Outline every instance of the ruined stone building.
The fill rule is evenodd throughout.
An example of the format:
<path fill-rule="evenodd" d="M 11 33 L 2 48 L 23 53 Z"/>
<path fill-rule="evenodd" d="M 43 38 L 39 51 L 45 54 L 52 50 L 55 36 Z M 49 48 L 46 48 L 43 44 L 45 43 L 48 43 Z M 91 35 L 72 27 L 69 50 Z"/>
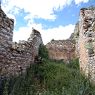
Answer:
<path fill-rule="evenodd" d="M 74 33 L 71 35 L 70 39 L 66 40 L 53 40 L 46 45 L 47 48 L 49 52 L 49 55 L 50 59 L 63 60 L 67 62 L 68 61 L 74 58 L 79 57 L 80 65 L 80 69 L 86 76 L 90 77 L 91 80 L 95 81 L 95 8 L 82 8 L 80 11 L 80 18 L 78 22 L 75 27 Z M 43 44 L 42 40 L 41 35 L 38 31 L 34 29 L 33 28 L 32 33 L 30 36 L 27 40 L 28 41 L 21 41 L 18 43 L 12 41 L 13 37 L 13 32 L 12 32 L 14 28 L 14 21 L 13 19 L 9 19 L 0 7 L 0 75 L 4 75 L 8 76 L 11 75 L 17 75 L 21 72 L 25 72 L 27 67 L 29 67 L 34 61 L 35 56 L 38 55 L 38 51 L 40 43 L 41 44 Z"/>
<path fill-rule="evenodd" d="M 90 77 L 91 80 L 95 81 L 95 8 L 83 8 L 80 10 L 80 14 L 79 27 L 79 32 L 78 45 L 79 53 L 80 67 L 81 71 L 85 73 L 84 74 L 89 77 Z"/>
<path fill-rule="evenodd" d="M 33 63 L 34 59 L 35 56 L 38 55 L 38 49 L 40 44 L 43 44 L 42 40 L 41 35 L 37 30 L 33 29 L 32 33 L 28 39 L 27 41 L 20 41 L 19 43 L 13 42 L 12 41 L 13 37 L 14 21 L 13 19 L 9 19 L 0 7 L 0 75 L 7 75 L 5 76 L 13 75 L 17 75 L 21 72 L 25 72 L 26 68 L 30 66 L 31 63 Z"/>
<path fill-rule="evenodd" d="M 62 60 L 68 63 L 70 60 L 75 58 L 75 42 L 73 40 L 67 39 L 69 40 L 53 40 L 46 45 L 47 48 L 49 52 L 49 58 L 55 60 Z"/>
<path fill-rule="evenodd" d="M 88 8 L 82 8 L 80 11 L 80 16 L 79 20 L 75 26 L 74 32 L 71 36 L 69 40 L 64 40 L 60 41 L 60 40 L 55 41 L 57 40 L 52 40 L 51 42 L 46 45 L 46 46 L 49 51 L 49 55 L 51 59 L 55 59 L 59 60 L 61 59 L 65 60 L 72 59 L 75 57 L 78 57 L 80 62 L 79 61 L 80 65 L 80 68 L 81 72 L 85 74 L 87 76 L 93 81 L 95 82 L 95 9 L 94 7 L 90 7 Z M 71 42 L 74 40 L 75 40 L 75 44 Z"/>

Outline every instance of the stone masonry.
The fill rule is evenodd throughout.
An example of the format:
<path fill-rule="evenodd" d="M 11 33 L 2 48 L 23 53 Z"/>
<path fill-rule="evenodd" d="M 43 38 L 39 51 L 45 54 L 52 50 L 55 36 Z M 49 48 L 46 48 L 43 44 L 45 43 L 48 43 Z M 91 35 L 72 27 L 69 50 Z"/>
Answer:
<path fill-rule="evenodd" d="M 49 52 L 49 55 L 50 59 L 57 60 L 63 60 L 64 62 L 69 63 L 70 60 L 75 58 L 75 44 L 74 40 L 73 40 L 67 39 L 69 40 L 53 40 L 46 45 L 47 48 Z"/>
<path fill-rule="evenodd" d="M 30 66 L 30 64 L 34 62 L 35 55 L 36 57 L 38 54 L 39 45 L 44 43 L 42 41 L 41 35 L 38 31 L 34 29 L 32 30 L 32 34 L 30 36 L 27 41 L 19 41 L 19 43 L 13 42 L 12 43 L 13 35 L 13 31 L 12 33 L 14 26 L 14 21 L 13 19 L 9 19 L 6 15 L 2 10 L 0 6 L 0 75 L 10 76 L 11 75 L 17 75 L 26 71 L 26 68 Z"/>
<path fill-rule="evenodd" d="M 95 83 L 95 9 L 87 8 L 83 8 L 80 10 L 80 14 L 79 29 L 79 36 L 78 40 L 79 52 L 80 68 L 83 73 L 90 78 L 90 80 L 94 81 Z"/>

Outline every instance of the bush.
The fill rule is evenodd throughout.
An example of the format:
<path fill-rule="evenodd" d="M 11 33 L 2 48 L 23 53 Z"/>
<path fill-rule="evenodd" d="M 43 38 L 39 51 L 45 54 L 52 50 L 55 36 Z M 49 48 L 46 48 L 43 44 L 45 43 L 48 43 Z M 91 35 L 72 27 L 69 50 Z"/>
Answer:
<path fill-rule="evenodd" d="M 72 60 L 71 60 L 69 64 L 66 64 L 68 68 L 69 66 L 70 70 L 72 67 L 72 69 L 76 69 L 79 70 L 79 59 L 77 58 Z"/>
<path fill-rule="evenodd" d="M 39 48 L 39 55 L 40 57 L 48 59 L 49 58 L 48 54 L 48 50 L 47 49 L 44 45 L 40 45 Z"/>

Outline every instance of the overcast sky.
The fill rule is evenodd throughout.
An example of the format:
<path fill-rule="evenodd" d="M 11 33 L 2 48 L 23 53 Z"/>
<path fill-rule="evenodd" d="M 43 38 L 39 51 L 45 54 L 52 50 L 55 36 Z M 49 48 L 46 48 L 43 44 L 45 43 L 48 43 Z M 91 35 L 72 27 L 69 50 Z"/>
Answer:
<path fill-rule="evenodd" d="M 75 25 L 79 18 L 79 14 L 80 8 L 95 5 L 95 0 L 2 0 L 2 8 L 8 16 L 9 17 L 14 19 L 15 20 L 14 31 L 13 30 L 14 34 L 13 40 L 18 42 L 20 40 L 27 40 L 27 39 L 32 31 L 32 27 L 33 27 L 39 31 L 42 35 L 43 41 L 45 44 L 51 40 L 52 39 L 58 40 L 62 39 L 66 39 L 70 37 L 71 34 L 74 30 Z"/>

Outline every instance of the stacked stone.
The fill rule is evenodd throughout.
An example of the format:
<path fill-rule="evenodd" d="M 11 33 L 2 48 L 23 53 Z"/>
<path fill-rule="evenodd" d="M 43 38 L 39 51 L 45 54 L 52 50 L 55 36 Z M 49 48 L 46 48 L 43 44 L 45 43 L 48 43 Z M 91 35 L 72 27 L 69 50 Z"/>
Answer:
<path fill-rule="evenodd" d="M 13 31 L 12 33 L 14 25 L 14 20 L 8 18 L 4 12 L 3 12 L 1 8 L 0 9 L 0 75 L 6 76 L 19 75 L 20 73 L 24 73 L 28 67 L 29 67 L 32 62 L 33 64 L 36 55 L 38 55 L 39 45 L 44 43 L 42 41 L 41 35 L 38 30 L 33 29 L 33 33 L 30 36 L 28 40 L 29 41 L 20 41 L 19 43 L 13 42 L 12 43 Z"/>
<path fill-rule="evenodd" d="M 49 55 L 50 59 L 57 60 L 64 60 L 65 63 L 66 61 L 66 63 L 70 61 L 71 59 L 75 58 L 75 44 L 73 40 L 68 40 L 70 39 L 66 40 L 53 40 L 46 45 L 47 48 L 49 52 Z"/>
<path fill-rule="evenodd" d="M 4 12 L 0 9 L 0 46 L 1 48 L 0 49 L 4 49 L 6 46 L 6 48 L 9 47 L 10 43 L 11 45 L 13 34 L 13 32 L 12 32 L 14 24 L 14 20 L 13 19 L 9 19 Z"/>
<path fill-rule="evenodd" d="M 32 33 L 28 39 L 28 42 L 32 42 L 31 41 L 33 42 L 35 52 L 35 56 L 38 55 L 38 49 L 41 44 L 43 44 L 42 38 L 40 32 L 34 29 L 33 28 Z"/>
<path fill-rule="evenodd" d="M 19 73 L 20 72 L 25 72 L 27 67 L 29 67 L 31 63 L 33 63 L 36 55 L 37 57 L 38 54 L 38 50 L 40 49 L 38 49 L 40 44 L 43 44 L 42 40 L 41 35 L 37 30 L 33 29 L 32 33 L 28 39 L 28 41 L 21 41 L 18 43 L 13 43 L 12 48 L 13 52 L 12 50 L 12 59 L 11 57 L 12 61 L 12 66 L 15 62 L 15 66 L 19 66 L 18 67 L 18 70 L 17 67 L 15 68 L 15 72 Z M 14 67 L 13 65 L 12 69 Z"/>
<path fill-rule="evenodd" d="M 31 43 L 33 42 L 29 43 L 26 41 L 23 43 L 13 43 L 12 48 L 10 48 L 11 58 L 10 57 L 11 61 L 12 62 L 8 65 L 7 72 L 8 76 L 9 74 L 12 75 L 16 75 L 14 74 L 18 75 L 20 73 L 24 73 L 28 67 L 29 67 L 32 62 L 33 64 L 33 52 L 34 54 L 33 50 L 34 52 L 33 47 L 33 43 Z"/>
<path fill-rule="evenodd" d="M 2 10 L 0 6 L 0 69 L 3 68 L 4 68 L 4 64 L 7 64 L 10 60 L 9 55 L 10 57 L 9 51 L 9 47 L 11 47 L 12 38 L 13 36 L 13 32 L 12 32 L 14 24 L 14 20 L 13 19 L 9 19 L 6 15 Z"/>
<path fill-rule="evenodd" d="M 33 35 L 29 37 L 28 41 L 20 41 L 19 43 L 13 42 L 12 43 L 12 47 L 10 49 L 10 60 L 11 60 L 10 64 L 7 64 L 6 67 L 6 73 L 4 68 L 3 70 L 2 68 L 3 76 L 5 72 L 7 76 L 12 75 L 16 75 L 14 74 L 19 75 L 21 73 L 27 72 L 26 71 L 26 70 L 30 65 L 31 64 L 34 62 L 35 56 L 37 56 L 38 55 L 39 45 L 43 43 L 41 37 L 40 39 L 41 36 L 39 32 L 39 36 L 35 34 L 36 35 L 30 34 Z M 33 32 L 34 34 L 34 31 Z"/>
<path fill-rule="evenodd" d="M 12 41 L 13 34 L 12 30 L 13 32 L 14 24 L 14 20 L 13 19 L 9 19 L 6 15 L 2 10 L 0 7 L 0 36 L 5 40 Z"/>
<path fill-rule="evenodd" d="M 80 56 L 80 67 L 85 74 L 86 76 L 90 77 L 91 80 L 95 80 L 95 31 L 93 30 L 95 23 L 95 10 L 94 10 L 83 8 L 82 10 L 81 8 L 80 15 L 80 25 L 79 23 L 80 27 L 80 33 L 79 40 L 80 52 L 79 50 Z"/>
<path fill-rule="evenodd" d="M 75 53 L 77 58 L 79 58 L 79 46 L 78 42 L 79 36 L 79 22 L 77 22 L 75 26 L 73 37 L 73 39 L 75 42 L 76 43 L 75 48 L 76 48 Z"/>

